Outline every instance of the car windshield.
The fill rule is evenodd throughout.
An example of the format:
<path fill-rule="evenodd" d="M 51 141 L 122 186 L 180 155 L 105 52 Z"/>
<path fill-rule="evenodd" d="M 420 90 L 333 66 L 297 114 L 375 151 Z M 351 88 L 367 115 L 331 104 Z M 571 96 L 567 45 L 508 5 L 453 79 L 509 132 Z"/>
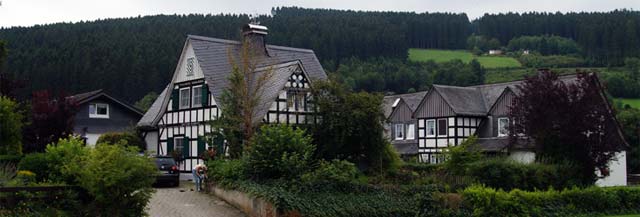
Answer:
<path fill-rule="evenodd" d="M 156 162 L 157 166 L 165 165 L 169 165 L 171 166 L 175 165 L 174 160 L 171 158 L 156 158 Z"/>

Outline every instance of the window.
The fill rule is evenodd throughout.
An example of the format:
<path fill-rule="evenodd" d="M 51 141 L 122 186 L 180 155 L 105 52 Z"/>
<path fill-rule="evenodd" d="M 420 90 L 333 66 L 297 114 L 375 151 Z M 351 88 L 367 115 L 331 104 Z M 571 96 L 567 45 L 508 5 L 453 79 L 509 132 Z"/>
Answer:
<path fill-rule="evenodd" d="M 295 93 L 293 92 L 287 92 L 287 106 L 289 111 L 293 111 L 295 108 Z"/>
<path fill-rule="evenodd" d="M 180 89 L 180 109 L 189 108 L 190 104 L 190 92 L 189 88 L 183 88 L 185 89 Z"/>
<path fill-rule="evenodd" d="M 395 139 L 398 140 L 403 140 L 404 138 L 404 124 L 395 124 Z"/>
<path fill-rule="evenodd" d="M 427 120 L 426 123 L 426 135 L 427 137 L 431 137 L 435 136 L 435 120 Z"/>
<path fill-rule="evenodd" d="M 192 106 L 194 107 L 198 107 L 202 106 L 202 86 L 194 86 L 193 89 Z"/>
<path fill-rule="evenodd" d="M 192 57 L 187 59 L 186 74 L 188 76 L 193 76 L 194 72 L 193 74 L 194 64 L 194 58 Z"/>
<path fill-rule="evenodd" d="M 295 101 L 296 110 L 301 111 L 305 111 L 305 95 L 307 95 L 303 92 L 300 92 L 296 94 Z"/>
<path fill-rule="evenodd" d="M 92 118 L 109 118 L 109 108 L 108 104 L 98 103 L 94 103 L 89 105 L 89 117 Z"/>
<path fill-rule="evenodd" d="M 183 146 L 184 142 L 184 138 L 182 137 L 177 137 L 175 138 L 174 139 L 174 151 L 177 152 L 182 153 L 182 152 L 184 148 Z"/>
<path fill-rule="evenodd" d="M 438 136 L 446 136 L 447 134 L 448 127 L 447 123 L 447 119 L 438 119 Z"/>
<path fill-rule="evenodd" d="M 400 98 L 397 98 L 394 102 L 392 106 L 392 108 L 395 108 L 399 102 L 400 100 Z"/>
<path fill-rule="evenodd" d="M 415 124 L 408 124 L 407 126 L 406 139 L 413 139 L 415 138 L 414 133 L 415 135 Z"/>
<path fill-rule="evenodd" d="M 508 135 L 509 121 L 509 119 L 507 118 L 498 118 L 498 137 L 503 137 Z"/>

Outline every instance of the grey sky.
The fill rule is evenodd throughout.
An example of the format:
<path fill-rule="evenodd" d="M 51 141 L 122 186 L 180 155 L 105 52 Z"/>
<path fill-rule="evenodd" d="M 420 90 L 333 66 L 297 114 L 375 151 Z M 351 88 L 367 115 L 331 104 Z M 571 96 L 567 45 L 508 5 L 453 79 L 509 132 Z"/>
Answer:
<path fill-rule="evenodd" d="M 621 8 L 634 9 L 640 8 L 640 0 L 531 0 L 527 1 L 505 0 L 259 0 L 255 1 L 241 0 L 0 0 L 0 27 L 21 26 L 61 22 L 74 22 L 106 18 L 129 17 L 141 15 L 169 14 L 210 13 L 236 13 L 263 14 L 268 13 L 273 6 L 295 6 L 313 8 L 324 8 L 387 11 L 444 12 L 465 12 L 472 19 L 476 18 L 485 13 L 540 11 L 554 12 L 581 11 L 608 11 Z"/>

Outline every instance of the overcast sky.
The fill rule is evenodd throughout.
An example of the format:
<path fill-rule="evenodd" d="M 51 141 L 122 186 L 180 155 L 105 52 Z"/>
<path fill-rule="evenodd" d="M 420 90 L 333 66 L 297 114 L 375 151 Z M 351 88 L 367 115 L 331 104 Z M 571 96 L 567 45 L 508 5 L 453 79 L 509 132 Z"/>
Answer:
<path fill-rule="evenodd" d="M 236 13 L 263 14 L 269 13 L 272 7 L 281 6 L 295 6 L 313 8 L 324 8 L 387 11 L 444 12 L 465 12 L 472 20 L 486 13 L 540 11 L 554 12 L 581 11 L 608 11 L 621 8 L 634 9 L 640 8 L 640 0 L 529 0 L 525 1 L 507 0 L 257 0 L 253 1 L 241 0 L 0 0 L 0 27 L 23 26 L 61 22 L 73 22 L 108 18 L 129 17 L 141 15 L 199 13 L 203 14 Z"/>

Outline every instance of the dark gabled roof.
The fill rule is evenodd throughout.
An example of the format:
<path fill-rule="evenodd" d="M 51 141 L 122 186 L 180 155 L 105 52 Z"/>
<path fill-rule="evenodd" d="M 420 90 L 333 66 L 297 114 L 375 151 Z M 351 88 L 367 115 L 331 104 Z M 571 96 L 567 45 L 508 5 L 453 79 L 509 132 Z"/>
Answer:
<path fill-rule="evenodd" d="M 484 102 L 483 97 L 480 91 L 479 92 L 476 88 L 466 87 L 448 86 L 442 85 L 433 85 L 432 90 L 440 94 L 442 97 L 456 114 L 474 116 L 482 116 L 486 115 L 487 111 L 487 107 Z"/>
<path fill-rule="evenodd" d="M 419 92 L 393 95 L 385 96 L 383 99 L 383 107 L 384 115 L 388 118 L 391 114 L 393 110 L 393 105 L 397 99 L 402 99 L 403 102 L 407 104 L 412 111 L 416 111 L 415 110 L 428 91 L 421 91 Z"/>
<path fill-rule="evenodd" d="M 156 119 L 160 119 L 161 116 L 157 115 L 161 113 L 161 109 L 163 104 L 163 101 L 168 93 L 170 88 L 169 84 L 167 87 L 165 87 L 161 93 L 147 111 L 137 124 L 139 126 L 145 128 L 153 128 L 154 123 L 158 123 Z"/>
<path fill-rule="evenodd" d="M 275 101 L 278 96 L 280 91 L 284 88 L 286 83 L 291 75 L 296 71 L 300 71 L 307 76 L 303 67 L 300 61 L 293 61 L 284 63 L 271 66 L 263 67 L 256 70 L 255 74 L 258 78 L 264 75 L 264 73 L 272 73 L 262 91 L 260 99 L 256 108 L 256 112 L 253 117 L 254 122 L 258 122 L 262 121 L 262 118 L 267 114 L 270 107 Z"/>
<path fill-rule="evenodd" d="M 185 49 L 188 42 L 191 43 L 195 56 L 207 82 L 210 92 L 218 102 L 221 95 L 228 85 L 228 77 L 231 71 L 232 67 L 231 59 L 237 60 L 242 44 L 236 41 L 206 37 L 201 36 L 189 35 L 185 44 Z M 318 80 L 325 80 L 327 77 L 320 63 L 312 50 L 270 45 L 266 45 L 267 52 L 255 52 L 253 58 L 259 60 L 258 68 L 286 63 L 294 61 L 298 61 L 303 67 L 309 81 Z M 160 119 L 159 115 L 165 112 L 170 96 L 169 94 L 161 94 L 142 120 L 138 124 L 139 127 L 154 127 Z M 174 86 L 169 83 L 169 87 Z M 161 103 L 156 102 L 161 100 Z"/>
<path fill-rule="evenodd" d="M 144 114 L 140 110 L 111 96 L 107 94 L 101 89 L 97 90 L 78 94 L 71 96 L 67 97 L 70 99 L 74 100 L 79 104 L 83 104 L 99 97 L 104 97 L 118 104 L 119 104 L 135 113 L 136 114 L 141 116 Z"/>

